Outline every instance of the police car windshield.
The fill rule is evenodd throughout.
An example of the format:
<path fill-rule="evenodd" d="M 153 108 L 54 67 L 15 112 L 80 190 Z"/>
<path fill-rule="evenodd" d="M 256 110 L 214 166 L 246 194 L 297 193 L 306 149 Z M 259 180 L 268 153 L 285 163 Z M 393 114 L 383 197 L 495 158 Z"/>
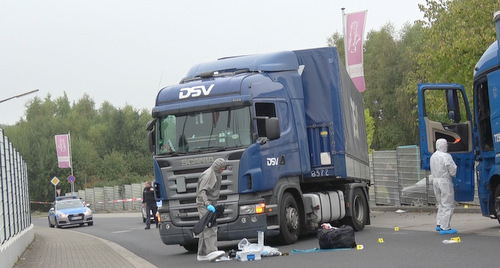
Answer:
<path fill-rule="evenodd" d="M 225 149 L 239 148 L 249 146 L 252 142 L 250 107 L 241 107 L 222 110 L 201 112 L 179 115 L 169 115 L 160 119 L 157 135 L 157 154 L 169 154 L 201 152 Z"/>
<path fill-rule="evenodd" d="M 85 206 L 83 202 L 81 200 L 77 199 L 72 199 L 74 200 L 66 200 L 57 202 L 56 206 L 56 210 L 66 209 L 71 208 L 76 208 L 83 207 Z"/>

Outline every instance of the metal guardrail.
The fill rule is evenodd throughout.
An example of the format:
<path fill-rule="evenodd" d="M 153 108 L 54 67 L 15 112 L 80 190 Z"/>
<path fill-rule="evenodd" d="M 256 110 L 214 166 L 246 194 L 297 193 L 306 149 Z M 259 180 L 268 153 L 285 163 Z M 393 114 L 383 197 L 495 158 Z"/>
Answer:
<path fill-rule="evenodd" d="M 20 154 L 16 150 L 4 134 L 2 129 L 0 129 L 0 207 L 0 245 L 2 245 L 7 241 L 15 236 L 31 225 L 30 204 L 28 186 L 27 165 Z"/>

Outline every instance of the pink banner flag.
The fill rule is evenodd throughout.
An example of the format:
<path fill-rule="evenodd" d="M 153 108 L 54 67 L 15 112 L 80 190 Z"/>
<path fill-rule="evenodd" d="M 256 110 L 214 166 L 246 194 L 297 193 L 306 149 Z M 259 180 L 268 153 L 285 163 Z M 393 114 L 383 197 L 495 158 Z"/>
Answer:
<path fill-rule="evenodd" d="M 71 157 L 69 139 L 69 134 L 65 134 L 61 135 L 55 135 L 56 152 L 57 150 L 58 166 L 60 168 L 71 168 Z"/>
<path fill-rule="evenodd" d="M 353 13 L 346 14 L 345 21 L 344 35 L 345 43 L 346 67 L 349 74 L 359 92 L 365 91 L 365 86 L 363 64 L 363 53 L 364 31 L 367 10 Z"/>

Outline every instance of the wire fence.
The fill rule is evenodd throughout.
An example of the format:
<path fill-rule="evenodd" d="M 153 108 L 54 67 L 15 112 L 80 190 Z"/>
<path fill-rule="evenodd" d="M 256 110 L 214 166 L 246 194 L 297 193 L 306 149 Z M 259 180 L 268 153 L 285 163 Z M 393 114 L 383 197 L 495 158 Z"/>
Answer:
<path fill-rule="evenodd" d="M 118 186 L 101 187 L 87 188 L 83 190 L 78 190 L 77 195 L 83 200 L 90 205 L 91 209 L 96 212 L 131 211 L 140 211 L 142 206 L 142 193 L 146 183 L 138 183 L 134 184 Z"/>
<path fill-rule="evenodd" d="M 0 184 L 0 245 L 2 245 L 7 241 L 15 236 L 31 225 L 30 204 L 28 187 L 27 166 L 21 155 L 16 150 L 4 134 L 2 129 L 0 129 L 0 175 L 1 179 Z"/>

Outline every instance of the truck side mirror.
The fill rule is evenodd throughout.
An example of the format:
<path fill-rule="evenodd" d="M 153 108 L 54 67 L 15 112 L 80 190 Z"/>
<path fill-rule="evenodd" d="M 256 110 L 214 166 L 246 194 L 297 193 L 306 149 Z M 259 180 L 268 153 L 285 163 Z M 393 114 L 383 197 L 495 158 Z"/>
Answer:
<path fill-rule="evenodd" d="M 155 137 L 154 130 L 153 130 L 149 132 L 148 133 L 148 141 L 149 151 L 152 153 L 156 152 L 155 151 Z"/>
<path fill-rule="evenodd" d="M 149 151 L 152 153 L 156 152 L 155 151 L 155 136 L 154 132 L 157 119 L 152 119 L 154 120 L 149 121 L 146 126 L 146 130 L 148 131 L 148 141 Z"/>
<path fill-rule="evenodd" d="M 280 130 L 279 119 L 275 117 L 270 117 L 272 118 L 267 118 L 265 121 L 266 134 L 268 139 L 270 140 L 274 140 L 280 138 Z"/>

